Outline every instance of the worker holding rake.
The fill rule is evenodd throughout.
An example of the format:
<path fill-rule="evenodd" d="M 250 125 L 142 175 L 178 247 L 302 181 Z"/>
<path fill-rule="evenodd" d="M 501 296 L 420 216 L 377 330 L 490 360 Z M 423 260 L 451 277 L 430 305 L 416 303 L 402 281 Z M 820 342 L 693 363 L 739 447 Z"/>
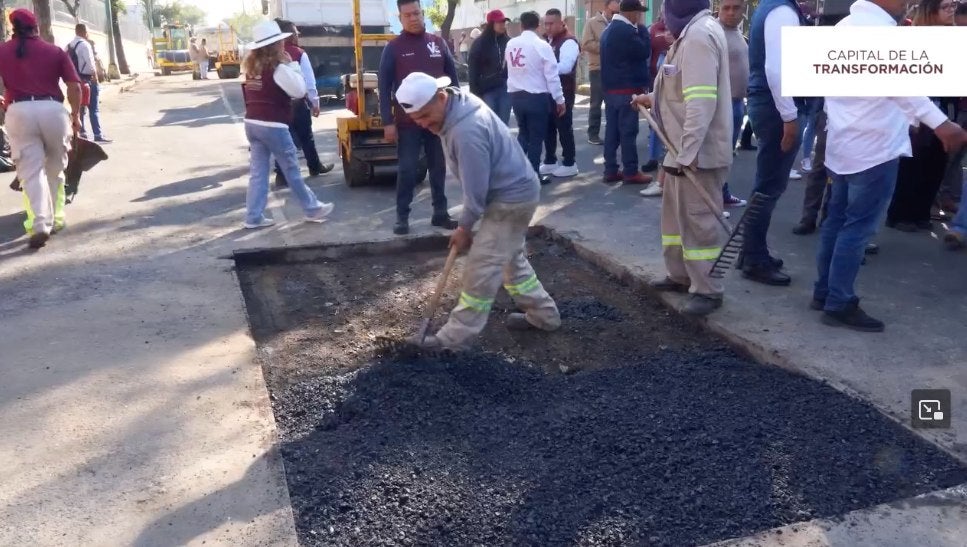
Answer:
<path fill-rule="evenodd" d="M 722 189 L 732 162 L 732 110 L 727 42 L 721 27 L 710 13 L 708 0 L 664 0 L 665 23 L 675 40 L 666 56 L 664 65 L 659 67 L 653 94 L 634 96 L 632 104 L 652 110 L 650 119 L 658 125 L 656 129 L 669 146 L 662 164 L 667 176 L 662 200 L 661 221 L 663 253 L 668 276 L 652 285 L 658 290 L 691 293 L 682 311 L 691 315 L 707 315 L 722 305 L 722 284 L 710 275 L 713 264 L 721 251 L 720 226 Z M 708 196 L 720 196 L 716 201 Z"/>
<path fill-rule="evenodd" d="M 445 325 L 433 336 L 420 336 L 416 342 L 425 348 L 463 349 L 484 329 L 495 297 L 502 283 L 523 313 L 511 313 L 507 321 L 508 328 L 519 330 L 527 329 L 556 330 L 560 325 L 560 317 L 555 302 L 544 289 L 526 256 L 525 237 L 539 200 L 540 182 L 523 150 L 502 121 L 480 98 L 451 87 L 449 77 L 436 78 L 416 71 L 405 78 L 396 92 L 396 100 L 417 125 L 440 136 L 449 170 L 460 180 L 464 195 L 463 212 L 450 240 L 451 249 L 469 252 L 464 271 L 462 292 Z M 480 224 L 475 238 L 471 231 L 479 219 Z"/>

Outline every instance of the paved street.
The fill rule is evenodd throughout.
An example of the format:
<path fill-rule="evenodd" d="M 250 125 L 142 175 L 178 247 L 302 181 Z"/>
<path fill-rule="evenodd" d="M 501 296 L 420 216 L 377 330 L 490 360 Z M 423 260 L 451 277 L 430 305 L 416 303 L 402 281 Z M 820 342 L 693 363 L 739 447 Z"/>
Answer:
<path fill-rule="evenodd" d="M 288 191 L 273 193 L 269 212 L 280 224 L 257 232 L 241 230 L 249 159 L 240 118 L 244 111 L 238 82 L 192 82 L 189 76 L 146 79 L 127 93 L 106 97 L 101 120 L 116 142 L 107 148 L 110 159 L 84 176 L 76 202 L 67 207 L 68 228 L 39 253 L 28 252 L 22 232 L 22 197 L 3 187 L 0 193 L 0 326 L 7 334 L 0 343 L 0 456 L 0 545 L 293 545 L 295 534 L 282 467 L 273 451 L 275 425 L 229 255 L 239 248 L 390 239 L 395 212 L 392 188 L 346 188 L 336 152 L 336 104 L 314 122 L 322 161 L 338 163 L 336 171 L 308 181 L 323 200 L 337 203 L 332 217 L 322 225 L 300 223 L 301 212 Z M 967 463 L 967 349 L 963 336 L 967 310 L 967 254 L 942 251 L 937 233 L 902 234 L 885 228 L 877 238 L 882 250 L 863 269 L 858 287 L 865 309 L 888 324 L 885 334 L 862 334 L 825 327 L 809 309 L 816 236 L 798 237 L 789 233 L 799 216 L 802 183 L 793 180 L 775 215 L 770 243 L 795 280 L 790 288 L 763 287 L 729 274 L 725 306 L 708 320 L 708 325 L 763 361 L 804 372 L 868 401 L 903 425 L 909 426 L 911 389 L 944 387 L 953 393 L 953 428 L 922 434 Z M 585 143 L 586 105 L 580 105 L 575 116 L 580 176 L 545 187 L 536 222 L 572 239 L 583 254 L 618 274 L 648 277 L 663 275 L 658 227 L 659 199 L 639 197 L 637 188 L 600 184 L 601 148 Z M 810 522 L 797 544 L 786 532 L 786 544 L 959 545 L 967 534 L 967 487 L 937 496 L 859 512 L 840 522 Z M 735 194 L 746 198 L 753 182 L 755 152 L 740 152 L 729 181 Z M 429 191 L 423 185 L 410 220 L 414 235 L 431 233 Z M 460 207 L 459 184 L 451 178 L 447 187 L 452 212 Z M 639 146 L 644 160 L 645 124 Z"/>

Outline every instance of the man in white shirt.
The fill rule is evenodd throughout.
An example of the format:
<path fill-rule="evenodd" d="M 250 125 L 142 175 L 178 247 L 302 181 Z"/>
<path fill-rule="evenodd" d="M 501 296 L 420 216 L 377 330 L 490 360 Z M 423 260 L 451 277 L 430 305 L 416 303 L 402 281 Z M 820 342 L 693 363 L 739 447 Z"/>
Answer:
<path fill-rule="evenodd" d="M 563 19 L 561 11 L 557 9 L 550 9 L 545 14 L 544 25 L 547 36 L 558 64 L 558 73 L 565 100 L 565 112 L 563 116 L 550 118 L 545 143 L 545 159 L 540 168 L 540 174 L 558 177 L 570 177 L 578 174 L 575 158 L 575 144 L 573 130 L 573 110 L 576 93 L 576 65 L 580 52 L 578 41 L 569 31 Z M 560 138 L 562 153 L 562 162 L 558 163 L 556 151 L 558 137 Z"/>
<path fill-rule="evenodd" d="M 76 36 L 67 46 L 66 50 L 74 65 L 83 84 L 87 84 L 90 89 L 90 98 L 88 106 L 82 106 L 80 115 L 81 127 L 79 135 L 83 138 L 88 138 L 85 126 L 86 113 L 90 113 L 91 126 L 95 143 L 108 143 L 112 142 L 103 135 L 99 117 L 99 89 L 95 57 L 93 48 L 88 40 L 88 34 L 86 25 L 78 23 L 75 27 Z"/>
<path fill-rule="evenodd" d="M 746 223 L 742 254 L 739 264 L 745 278 L 768 285 L 788 286 L 792 279 L 781 270 L 782 261 L 771 256 L 767 244 L 767 234 L 776 202 L 786 189 L 792 167 L 799 148 L 800 134 L 799 112 L 804 103 L 800 100 L 781 96 L 781 29 L 785 26 L 798 26 L 805 23 L 805 18 L 795 0 L 762 0 L 756 9 L 751 23 L 749 50 L 750 71 L 747 104 L 749 117 L 758 139 L 757 167 L 753 191 L 767 196 L 753 222 Z"/>
<path fill-rule="evenodd" d="M 822 322 L 834 326 L 845 326 L 859 331 L 878 332 L 884 330 L 884 323 L 869 316 L 859 307 L 854 285 L 867 244 L 875 233 L 891 200 L 897 177 L 899 157 L 912 155 L 909 133 L 910 120 L 931 127 L 948 152 L 955 152 L 967 143 L 967 132 L 947 119 L 946 115 L 926 97 L 826 97 L 827 145 L 825 163 L 832 179 L 827 215 L 821 227 L 821 238 L 817 256 L 818 279 L 815 284 L 811 308 L 823 311 Z M 857 0 L 850 8 L 850 15 L 836 26 L 896 26 L 896 18 L 904 13 L 906 0 Z"/>
<path fill-rule="evenodd" d="M 564 94 L 562 90 L 557 60 L 551 45 L 537 34 L 541 19 L 536 12 L 530 11 L 520 15 L 521 35 L 510 40 L 506 47 L 505 56 L 508 69 L 508 90 L 519 130 L 518 139 L 536 174 L 540 171 L 541 153 L 551 116 L 563 116 L 566 110 Z M 551 179 L 547 174 L 541 177 L 541 184 L 548 184 Z M 556 105 L 552 114 L 552 104 Z"/>
<path fill-rule="evenodd" d="M 310 176 L 314 177 L 328 172 L 334 168 L 334 163 L 322 164 L 315 146 L 312 128 L 312 117 L 318 117 L 320 113 L 319 97 L 314 74 L 308 54 L 298 46 L 298 29 L 292 22 L 280 19 L 276 21 L 284 33 L 292 33 L 285 41 L 285 49 L 294 63 L 298 64 L 298 70 L 303 77 L 307 92 L 304 97 L 293 102 L 293 116 L 289 127 L 293 140 L 298 148 L 302 150 L 309 170 Z M 276 187 L 286 187 L 287 183 L 283 172 L 276 162 L 276 172 L 275 183 Z"/>

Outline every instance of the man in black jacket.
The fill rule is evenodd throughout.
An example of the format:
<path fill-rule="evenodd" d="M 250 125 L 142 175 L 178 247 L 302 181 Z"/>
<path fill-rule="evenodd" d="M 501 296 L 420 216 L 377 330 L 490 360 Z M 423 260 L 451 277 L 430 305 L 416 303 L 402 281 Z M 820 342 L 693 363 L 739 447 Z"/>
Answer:
<path fill-rule="evenodd" d="M 509 121 L 511 107 L 507 86 L 507 71 L 504 52 L 509 38 L 506 31 L 506 23 L 510 20 L 499 10 L 492 10 L 486 17 L 487 22 L 485 30 L 473 43 L 470 50 L 468 63 L 469 69 L 469 85 L 471 93 L 481 98 L 498 116 L 506 125 Z"/>

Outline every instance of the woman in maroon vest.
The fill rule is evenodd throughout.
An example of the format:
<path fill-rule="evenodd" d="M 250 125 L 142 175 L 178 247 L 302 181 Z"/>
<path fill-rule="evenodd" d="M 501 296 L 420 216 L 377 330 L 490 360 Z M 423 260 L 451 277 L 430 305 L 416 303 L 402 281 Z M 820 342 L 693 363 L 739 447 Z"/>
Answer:
<path fill-rule="evenodd" d="M 283 40 L 292 33 L 282 33 L 276 21 L 262 21 L 253 28 L 255 41 L 248 46 L 249 52 L 242 65 L 246 80 L 242 85 L 246 108 L 245 129 L 250 146 L 250 180 L 247 195 L 247 210 L 244 227 L 250 229 L 272 226 L 275 221 L 264 216 L 268 198 L 271 157 L 275 157 L 290 187 L 302 206 L 306 221 L 320 223 L 333 210 L 333 204 L 320 202 L 305 184 L 301 174 L 294 143 L 289 132 L 289 124 L 292 114 L 292 100 L 306 96 L 306 84 L 298 68 L 292 66 L 292 61 L 284 49 Z"/>

